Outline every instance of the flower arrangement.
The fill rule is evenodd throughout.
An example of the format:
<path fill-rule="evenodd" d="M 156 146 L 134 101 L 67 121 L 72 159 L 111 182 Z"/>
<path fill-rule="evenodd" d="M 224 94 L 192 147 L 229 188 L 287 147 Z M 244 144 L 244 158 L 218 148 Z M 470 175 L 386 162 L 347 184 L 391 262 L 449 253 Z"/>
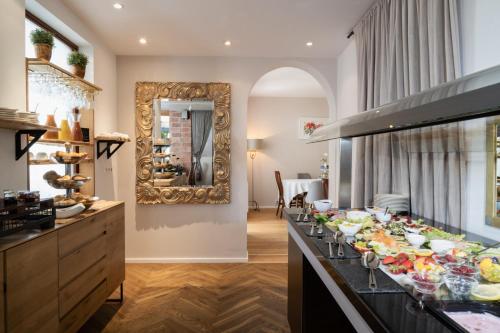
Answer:
<path fill-rule="evenodd" d="M 322 126 L 322 124 L 317 124 L 311 121 L 304 123 L 304 127 L 303 129 L 305 134 L 309 136 L 318 128 Z"/>

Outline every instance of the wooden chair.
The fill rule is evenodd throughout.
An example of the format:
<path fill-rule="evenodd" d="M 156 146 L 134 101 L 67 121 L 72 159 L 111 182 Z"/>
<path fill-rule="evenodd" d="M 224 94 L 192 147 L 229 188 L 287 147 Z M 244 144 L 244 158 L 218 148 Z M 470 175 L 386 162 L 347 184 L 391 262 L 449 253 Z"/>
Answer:
<path fill-rule="evenodd" d="M 284 191 L 280 171 L 276 170 L 275 173 L 275 177 L 278 188 L 279 194 L 278 205 L 276 213 L 277 217 L 279 213 L 281 219 L 283 214 L 283 210 L 286 206 L 286 204 L 284 198 Z M 294 197 L 290 203 L 290 206 L 300 207 L 304 207 L 306 193 L 302 194 L 299 194 Z M 281 208 L 281 213 L 280 211 Z"/>

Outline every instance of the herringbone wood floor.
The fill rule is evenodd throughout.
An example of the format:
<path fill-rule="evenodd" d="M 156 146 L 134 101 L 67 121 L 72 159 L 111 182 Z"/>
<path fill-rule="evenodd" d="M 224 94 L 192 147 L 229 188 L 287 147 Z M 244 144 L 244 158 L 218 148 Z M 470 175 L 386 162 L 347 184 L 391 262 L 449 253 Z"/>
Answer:
<path fill-rule="evenodd" d="M 243 333 L 250 332 L 289 332 L 286 315 L 287 271 L 286 257 L 287 253 L 285 220 L 276 219 L 270 210 L 249 214 L 248 239 L 249 263 L 245 264 L 128 264 L 126 268 L 125 301 L 121 306 L 116 304 L 105 304 L 84 326 L 79 332 L 164 332 L 168 333 L 211 332 Z"/>

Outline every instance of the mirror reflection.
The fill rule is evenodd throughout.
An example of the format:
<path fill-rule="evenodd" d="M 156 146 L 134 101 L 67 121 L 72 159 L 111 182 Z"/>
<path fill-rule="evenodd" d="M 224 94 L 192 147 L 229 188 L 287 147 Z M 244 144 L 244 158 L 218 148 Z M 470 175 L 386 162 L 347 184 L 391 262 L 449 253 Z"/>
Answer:
<path fill-rule="evenodd" d="M 189 186 L 213 186 L 213 118 L 214 102 L 210 100 L 175 100 L 161 99 L 154 102 L 153 133 L 154 187 Z"/>

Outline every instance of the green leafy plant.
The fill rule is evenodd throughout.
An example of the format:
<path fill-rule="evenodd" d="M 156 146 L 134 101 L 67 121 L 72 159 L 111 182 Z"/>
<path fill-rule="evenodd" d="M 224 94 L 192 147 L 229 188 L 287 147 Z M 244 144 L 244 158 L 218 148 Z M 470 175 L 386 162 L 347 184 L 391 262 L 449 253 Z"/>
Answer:
<path fill-rule="evenodd" d="M 53 35 L 49 32 L 42 29 L 36 29 L 31 32 L 30 37 L 32 43 L 35 44 L 47 44 L 53 47 L 54 45 L 54 39 Z"/>
<path fill-rule="evenodd" d="M 74 51 L 70 53 L 68 57 L 68 64 L 71 65 L 79 66 L 83 68 L 85 68 L 88 62 L 88 57 L 84 54 L 81 53 L 77 51 Z"/>

